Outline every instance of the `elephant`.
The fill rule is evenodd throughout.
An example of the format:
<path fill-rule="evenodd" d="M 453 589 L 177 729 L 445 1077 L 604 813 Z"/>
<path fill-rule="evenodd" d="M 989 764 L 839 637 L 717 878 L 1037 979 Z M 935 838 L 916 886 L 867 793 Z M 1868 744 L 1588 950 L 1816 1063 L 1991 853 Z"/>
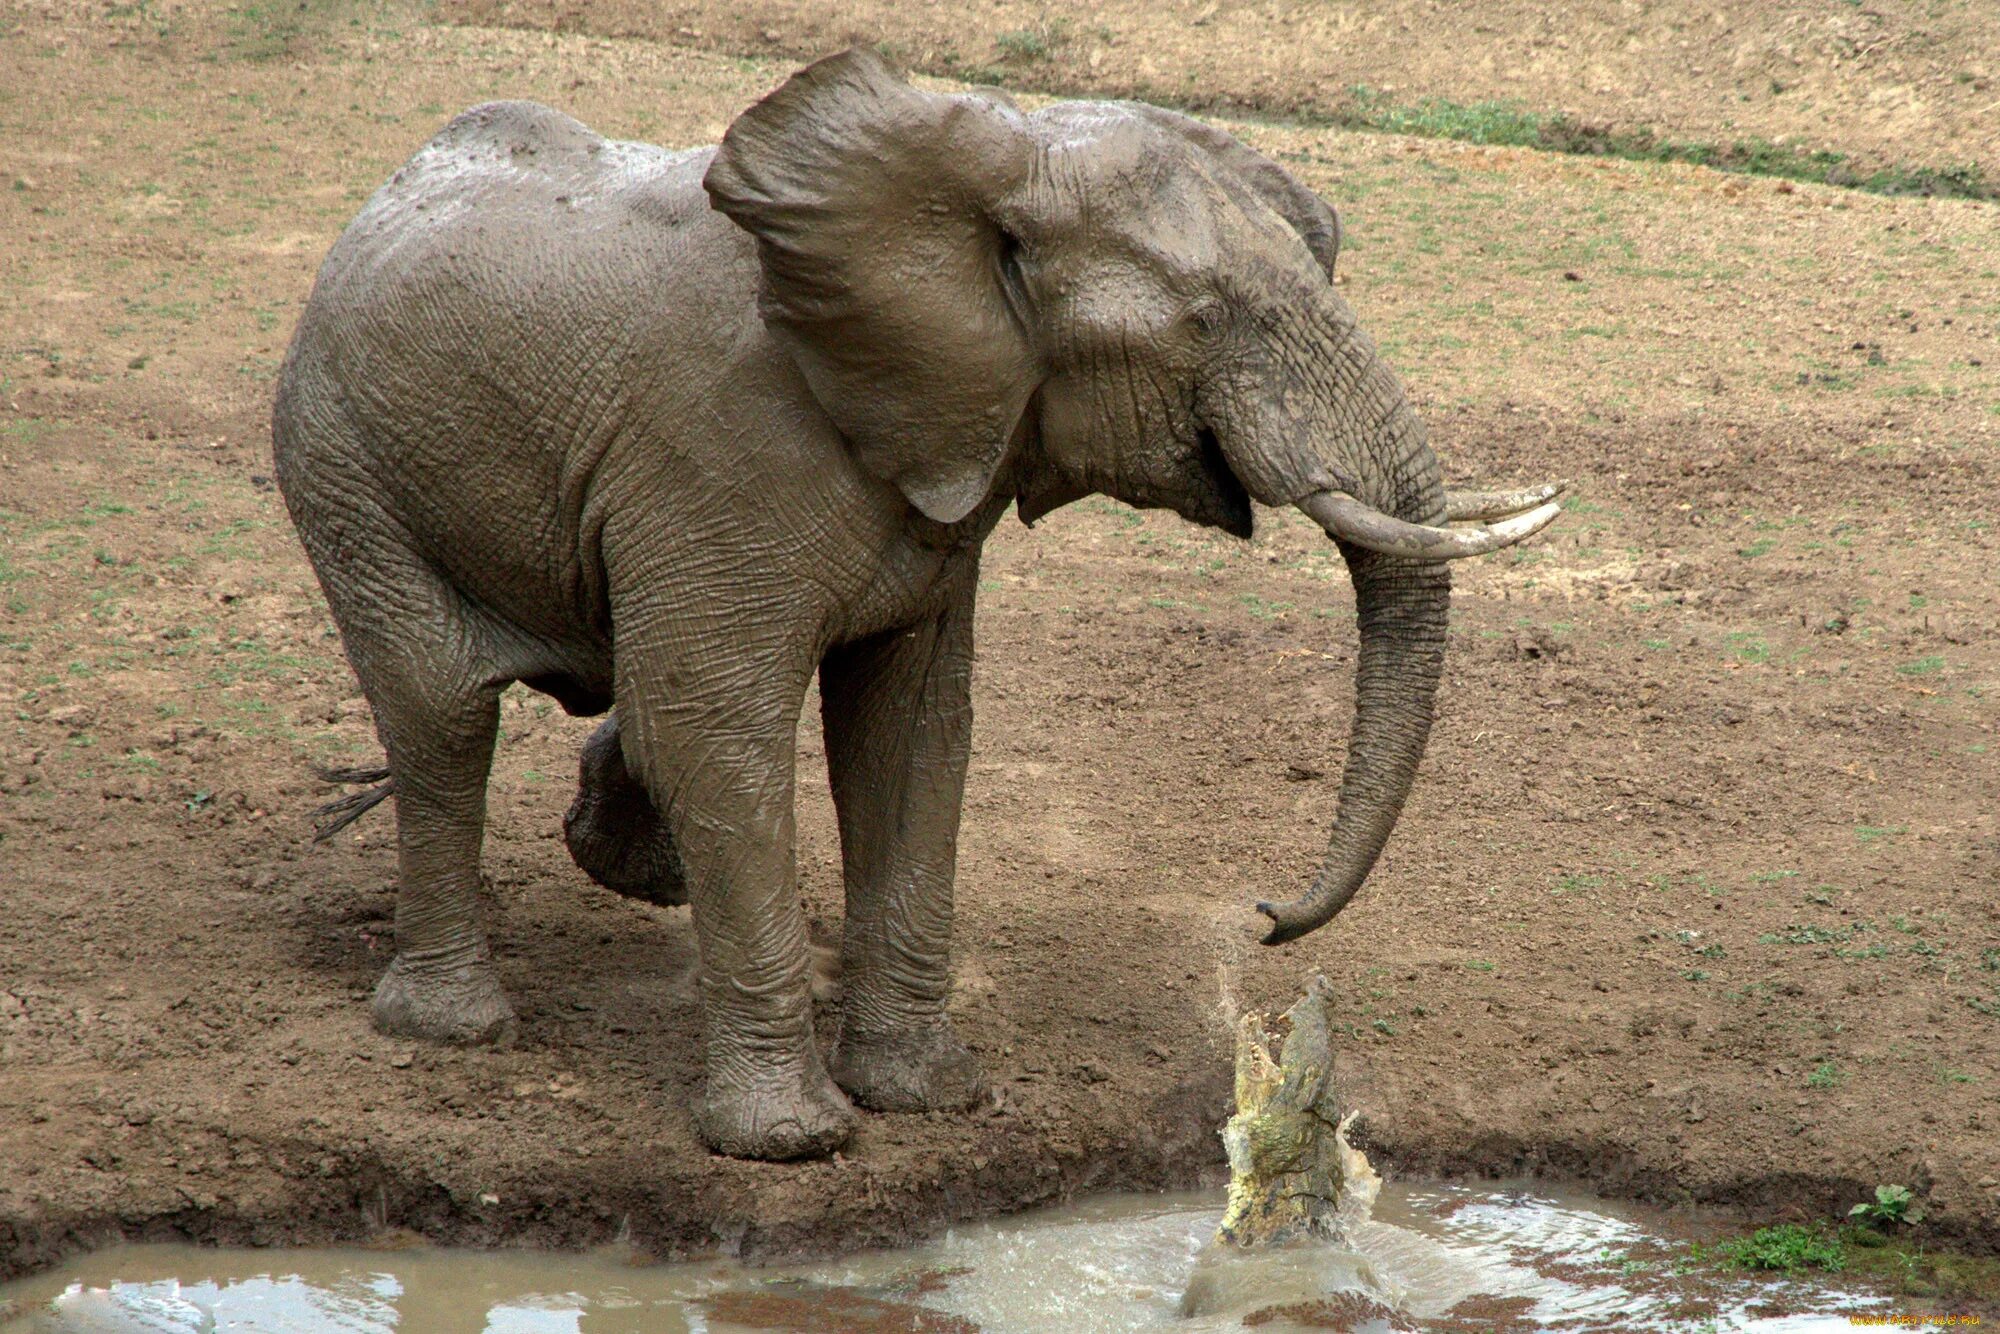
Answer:
<path fill-rule="evenodd" d="M 453 120 L 373 195 L 324 260 L 282 365 L 272 416 L 277 478 L 384 746 L 399 835 L 394 955 L 370 1003 L 381 1031 L 460 1044 L 506 1040 L 515 1029 L 476 906 L 486 789 L 501 691 L 519 681 L 579 716 L 609 715 L 585 748 L 568 844 L 582 867 L 615 890 L 692 909 L 705 1063 L 693 1121 L 712 1151 L 773 1161 L 831 1153 L 869 1110 L 963 1110 L 982 1094 L 982 1071 L 947 1015 L 953 882 L 971 728 L 970 673 L 981 544 L 1012 505 L 1025 523 L 1095 493 L 1249 538 L 1255 503 L 1302 508 L 1338 543 L 1355 587 L 1361 646 L 1351 744 L 1325 866 L 1298 902 L 1263 905 L 1272 944 L 1300 937 L 1337 913 L 1372 867 L 1414 780 L 1444 659 L 1450 559 L 1494 551 L 1548 524 L 1558 488 L 1450 495 L 1403 388 L 1332 283 L 1341 230 L 1334 211 L 1275 163 L 1210 125 L 1145 104 L 1070 101 L 1025 114 L 998 94 L 919 91 L 873 51 L 857 48 L 811 63 L 739 115 L 716 146 L 680 151 L 606 139 L 558 111 L 524 101 L 482 104 Z M 795 731 L 815 674 L 844 867 L 839 1025 L 825 1056 L 815 1042 L 807 932 L 794 866 Z"/>

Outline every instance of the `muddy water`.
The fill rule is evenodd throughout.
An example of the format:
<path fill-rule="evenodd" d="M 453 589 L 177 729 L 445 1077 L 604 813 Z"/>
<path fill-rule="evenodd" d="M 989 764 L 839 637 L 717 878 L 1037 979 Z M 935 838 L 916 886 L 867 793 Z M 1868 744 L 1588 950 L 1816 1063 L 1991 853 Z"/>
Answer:
<path fill-rule="evenodd" d="M 759 1329 L 967 1334 L 971 1331 L 1205 1331 L 1243 1328 L 1246 1315 L 1268 1330 L 1299 1328 L 1296 1316 L 1271 1310 L 1323 1303 L 1361 1318 L 1355 1330 L 1389 1329 L 1368 1302 L 1420 1319 L 1455 1316 L 1444 1328 L 1805 1331 L 1852 1329 L 1844 1313 L 1884 1309 L 1873 1298 L 1820 1285 L 1730 1277 L 1676 1263 L 1686 1252 L 1655 1218 L 1533 1184 L 1516 1190 L 1390 1183 L 1349 1247 L 1323 1246 L 1250 1255 L 1204 1251 L 1221 1212 L 1219 1193 L 1119 1196 L 957 1229 L 924 1247 L 786 1268 L 747 1269 L 725 1262 L 636 1267 L 609 1256 L 370 1250 L 221 1251 L 142 1245 L 102 1252 L 59 1272 L 2 1288 L 0 1331 L 133 1332 L 267 1331 L 282 1334 L 648 1334 Z"/>

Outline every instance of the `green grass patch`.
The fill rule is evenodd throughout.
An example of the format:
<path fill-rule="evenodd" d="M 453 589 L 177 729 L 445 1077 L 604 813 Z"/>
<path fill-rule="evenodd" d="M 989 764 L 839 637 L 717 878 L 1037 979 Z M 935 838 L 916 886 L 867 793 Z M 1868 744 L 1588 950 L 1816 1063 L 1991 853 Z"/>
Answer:
<path fill-rule="evenodd" d="M 1537 112 L 1511 101 L 1461 103 L 1437 97 L 1404 104 L 1367 85 L 1354 86 L 1348 110 L 1334 118 L 1349 127 L 1482 144 L 1521 146 L 1556 152 L 1644 161 L 1689 163 L 1729 172 L 1832 185 L 1888 195 L 1939 196 L 1987 200 L 2000 198 L 2000 182 L 1988 180 L 1977 163 L 1940 167 L 1897 164 L 1866 172 L 1840 152 L 1802 149 L 1753 138 L 1722 144 L 1669 140 L 1648 126 L 1617 129 L 1588 123 L 1564 113 Z"/>
<path fill-rule="evenodd" d="M 1846 1268 L 1846 1252 L 1838 1236 L 1823 1225 L 1784 1224 L 1759 1229 L 1749 1236 L 1722 1242 L 1712 1248 L 1712 1254 L 1725 1268 L 1795 1274 L 1810 1269 L 1839 1273 Z"/>

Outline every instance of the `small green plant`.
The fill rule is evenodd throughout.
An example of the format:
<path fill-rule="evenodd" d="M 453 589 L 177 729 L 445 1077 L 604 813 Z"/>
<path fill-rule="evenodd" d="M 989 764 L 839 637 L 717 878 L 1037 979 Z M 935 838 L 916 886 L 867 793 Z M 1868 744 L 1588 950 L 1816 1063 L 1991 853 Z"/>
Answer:
<path fill-rule="evenodd" d="M 1004 59 L 1011 61 L 1036 62 L 1048 60 L 1056 47 L 1066 39 L 1066 25 L 1060 20 L 1034 28 L 1023 28 L 998 34 L 994 40 Z"/>
<path fill-rule="evenodd" d="M 1898 1184 L 1878 1184 L 1874 1190 L 1874 1200 L 1856 1204 L 1849 1210 L 1849 1217 L 1856 1217 L 1872 1225 L 1897 1225 L 1920 1221 L 1923 1216 L 1923 1206 L 1915 1200 L 1909 1187 Z"/>
<path fill-rule="evenodd" d="M 1817 1089 L 1828 1089 L 1837 1087 L 1846 1081 L 1847 1076 L 1834 1061 L 1825 1061 L 1816 1066 L 1806 1079 L 1806 1086 Z"/>
<path fill-rule="evenodd" d="M 1728 1268 L 1792 1273 L 1811 1268 L 1838 1273 L 1844 1266 L 1844 1256 L 1838 1240 L 1823 1227 L 1786 1224 L 1759 1229 L 1750 1236 L 1721 1243 L 1715 1249 L 1716 1257 Z"/>
<path fill-rule="evenodd" d="M 1725 637 L 1730 653 L 1737 661 L 1747 664 L 1761 664 L 1769 661 L 1770 651 L 1765 641 L 1753 632 L 1745 631 L 1729 632 Z"/>
<path fill-rule="evenodd" d="M 1852 928 L 1831 929 L 1809 924 L 1802 925 L 1794 924 L 1781 933 L 1760 933 L 1759 942 L 1765 944 L 1785 943 L 1790 944 L 1826 944 L 1843 942 L 1851 938 Z"/>

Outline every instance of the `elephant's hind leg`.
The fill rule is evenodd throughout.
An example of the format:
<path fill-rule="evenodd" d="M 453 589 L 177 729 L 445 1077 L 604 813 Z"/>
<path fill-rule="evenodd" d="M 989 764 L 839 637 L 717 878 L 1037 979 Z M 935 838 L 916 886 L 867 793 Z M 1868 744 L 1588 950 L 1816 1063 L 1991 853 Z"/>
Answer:
<path fill-rule="evenodd" d="M 376 989 L 371 1010 L 376 1027 L 388 1033 L 465 1044 L 511 1041 L 516 1029 L 515 1015 L 500 986 L 477 908 L 487 779 L 497 727 L 497 690 L 485 685 L 413 700 L 398 690 L 388 705 L 371 690 L 394 777 L 399 839 L 400 884 L 395 917 L 397 954 Z"/>
<path fill-rule="evenodd" d="M 565 839 L 573 859 L 594 881 L 619 894 L 666 906 L 686 904 L 687 896 L 683 865 L 668 828 L 643 785 L 627 769 L 615 713 L 594 731 L 581 752 L 578 793 L 564 818 Z"/>
<path fill-rule="evenodd" d="M 393 1034 L 466 1044 L 509 1041 L 516 1031 L 515 1016 L 499 985 L 479 915 L 479 869 L 488 777 L 497 730 L 499 689 L 509 677 L 484 659 L 481 636 L 462 602 L 424 562 L 383 545 L 348 557 L 340 579 L 325 584 L 349 657 L 374 712 L 393 783 L 399 842 L 399 888 L 395 912 L 396 956 L 375 990 L 371 1011 L 377 1028 Z"/>

